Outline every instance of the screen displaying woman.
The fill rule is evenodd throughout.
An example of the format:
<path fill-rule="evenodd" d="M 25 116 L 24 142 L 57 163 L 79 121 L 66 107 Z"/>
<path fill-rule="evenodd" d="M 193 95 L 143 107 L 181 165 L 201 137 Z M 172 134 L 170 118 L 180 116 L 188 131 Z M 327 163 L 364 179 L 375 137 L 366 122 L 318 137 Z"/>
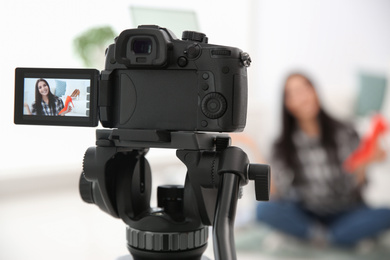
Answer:
<path fill-rule="evenodd" d="M 49 84 L 45 79 L 41 78 L 36 81 L 35 88 L 35 101 L 32 105 L 32 111 L 27 103 L 25 103 L 26 112 L 30 115 L 35 115 L 56 116 L 60 115 L 62 116 L 72 111 L 72 107 L 68 105 L 65 111 L 60 114 L 60 113 L 64 108 L 64 104 L 62 100 L 51 92 Z"/>

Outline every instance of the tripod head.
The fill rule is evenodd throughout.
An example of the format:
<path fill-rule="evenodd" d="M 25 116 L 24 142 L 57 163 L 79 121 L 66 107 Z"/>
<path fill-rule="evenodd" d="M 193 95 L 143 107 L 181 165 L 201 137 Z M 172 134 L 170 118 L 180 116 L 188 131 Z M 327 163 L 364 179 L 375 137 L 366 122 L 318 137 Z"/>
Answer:
<path fill-rule="evenodd" d="M 135 260 L 158 259 L 179 259 L 200 260 L 207 246 L 208 226 L 213 226 L 214 252 L 216 260 L 236 260 L 233 231 L 236 207 L 239 196 L 239 189 L 251 180 L 255 180 L 256 200 L 269 200 L 270 169 L 268 165 L 250 164 L 247 155 L 239 148 L 230 146 L 230 137 L 226 135 L 191 132 L 148 131 L 115 129 L 113 130 L 97 130 L 96 147 L 92 147 L 87 150 L 84 159 L 83 172 L 80 179 L 80 191 L 82 199 L 86 202 L 96 204 L 101 209 L 112 216 L 123 220 L 127 225 L 127 244 L 130 252 Z M 150 148 L 166 148 L 177 149 L 176 156 L 187 166 L 187 174 L 184 186 L 168 185 L 158 187 L 158 207 L 154 208 L 150 207 L 151 185 L 151 168 L 145 156 Z"/>

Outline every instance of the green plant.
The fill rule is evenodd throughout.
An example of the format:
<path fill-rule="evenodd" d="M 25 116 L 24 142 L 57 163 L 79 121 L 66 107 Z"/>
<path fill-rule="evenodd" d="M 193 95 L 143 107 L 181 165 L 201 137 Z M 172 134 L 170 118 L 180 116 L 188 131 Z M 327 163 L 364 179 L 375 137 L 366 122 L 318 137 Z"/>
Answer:
<path fill-rule="evenodd" d="M 107 47 L 109 43 L 113 42 L 113 41 L 116 36 L 116 34 L 110 26 L 100 27 L 92 28 L 86 31 L 79 36 L 75 38 L 73 42 L 74 48 L 77 54 L 81 59 L 86 67 L 100 67 L 103 65 L 104 51 Z"/>

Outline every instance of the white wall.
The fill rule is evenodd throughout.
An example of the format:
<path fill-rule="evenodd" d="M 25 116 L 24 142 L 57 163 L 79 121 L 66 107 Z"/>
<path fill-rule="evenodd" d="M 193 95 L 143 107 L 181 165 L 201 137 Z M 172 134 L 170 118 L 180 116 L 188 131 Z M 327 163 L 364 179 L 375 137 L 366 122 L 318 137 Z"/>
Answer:
<path fill-rule="evenodd" d="M 287 0 L 277 0 L 273 1 L 258 1 L 255 15 L 252 22 L 256 24 L 256 28 L 253 32 L 253 41 L 257 44 L 257 48 L 251 51 L 254 55 L 253 66 L 250 70 L 254 78 L 256 100 L 259 105 L 258 109 L 263 117 L 257 120 L 264 120 L 261 130 L 266 131 L 258 134 L 260 146 L 264 148 L 266 154 L 271 141 L 277 132 L 279 120 L 282 81 L 288 72 L 296 69 L 306 71 L 313 76 L 314 80 L 318 87 L 326 108 L 336 116 L 342 119 L 351 119 L 354 103 L 358 88 L 357 76 L 360 71 L 372 72 L 376 74 L 389 74 L 390 70 L 390 1 L 384 0 L 367 1 L 363 0 L 345 0 L 341 1 L 333 0 L 322 1 L 300 0 L 291 1 Z M 385 112 L 390 120 L 390 110 L 388 106 Z M 390 103 L 390 96 L 386 103 Z"/>

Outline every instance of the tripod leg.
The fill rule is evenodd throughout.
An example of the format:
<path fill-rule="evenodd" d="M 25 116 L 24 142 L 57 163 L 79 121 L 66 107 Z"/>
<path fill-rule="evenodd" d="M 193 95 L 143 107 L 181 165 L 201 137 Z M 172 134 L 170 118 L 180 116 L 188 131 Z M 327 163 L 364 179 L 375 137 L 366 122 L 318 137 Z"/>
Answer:
<path fill-rule="evenodd" d="M 239 184 L 240 178 L 238 175 L 231 173 L 225 173 L 221 176 L 222 180 L 220 186 L 217 202 L 216 211 L 214 219 L 213 230 L 214 248 L 214 252 L 215 260 L 236 260 L 236 255 L 234 237 L 234 225 L 237 203 L 239 195 Z"/>

